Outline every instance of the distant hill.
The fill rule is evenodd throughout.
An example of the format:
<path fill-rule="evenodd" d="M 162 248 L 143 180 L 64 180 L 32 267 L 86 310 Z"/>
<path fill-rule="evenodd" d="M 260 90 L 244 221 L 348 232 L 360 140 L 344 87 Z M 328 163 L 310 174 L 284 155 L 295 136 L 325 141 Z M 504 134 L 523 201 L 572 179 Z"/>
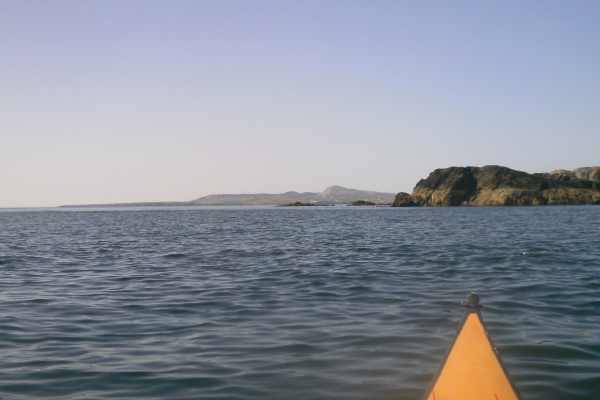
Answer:
<path fill-rule="evenodd" d="M 372 202 L 378 204 L 391 204 L 396 194 L 392 193 L 379 192 L 344 188 L 340 186 L 330 186 L 320 193 L 306 192 L 297 192 L 293 191 L 277 194 L 269 194 L 265 193 L 253 194 L 216 194 L 203 197 L 191 201 L 179 202 L 155 202 L 133 203 L 97 204 L 62 206 L 63 207 L 99 207 L 132 206 L 136 207 L 145 206 L 179 206 L 202 205 L 278 205 L 298 202 L 320 204 L 346 204 L 361 200 Z"/>
<path fill-rule="evenodd" d="M 191 201 L 192 204 L 199 205 L 275 205 L 299 202 L 305 203 L 328 204 L 340 204 L 351 203 L 358 200 L 370 201 L 376 203 L 391 203 L 394 199 L 395 193 L 388 193 L 344 188 L 340 186 L 330 186 L 320 193 L 306 192 L 297 192 L 293 191 L 277 194 L 216 194 L 203 197 Z"/>

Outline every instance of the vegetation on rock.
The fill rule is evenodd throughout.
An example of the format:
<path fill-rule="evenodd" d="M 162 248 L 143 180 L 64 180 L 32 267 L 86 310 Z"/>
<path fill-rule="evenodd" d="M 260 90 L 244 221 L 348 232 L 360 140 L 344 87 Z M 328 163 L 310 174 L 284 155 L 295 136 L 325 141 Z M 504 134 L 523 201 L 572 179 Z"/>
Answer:
<path fill-rule="evenodd" d="M 600 204 L 600 184 L 595 181 L 578 178 L 575 174 L 559 173 L 551 173 L 531 174 L 500 166 L 486 166 L 482 167 L 454 167 L 442 169 L 437 169 L 431 173 L 427 179 L 420 180 L 415 187 L 411 195 L 402 192 L 397 195 L 393 205 L 397 207 L 416 206 L 506 206 L 535 205 L 563 205 Z M 589 176 L 593 176 L 593 168 Z"/>

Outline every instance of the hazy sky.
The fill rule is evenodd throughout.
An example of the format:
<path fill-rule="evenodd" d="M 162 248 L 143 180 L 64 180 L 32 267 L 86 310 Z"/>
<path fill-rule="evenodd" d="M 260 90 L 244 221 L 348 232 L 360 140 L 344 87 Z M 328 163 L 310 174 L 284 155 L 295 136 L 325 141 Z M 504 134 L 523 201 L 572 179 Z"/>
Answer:
<path fill-rule="evenodd" d="M 188 200 L 215 193 L 245 193 L 297 191 L 320 191 L 331 185 L 390 192 L 407 191 L 437 167 L 498 164 L 531 173 L 600 165 L 600 1 L 444 1 L 308 1 L 304 0 L 242 1 L 45 1 L 0 0 L 0 188 L 0 207 L 56 206 L 64 204 Z"/>

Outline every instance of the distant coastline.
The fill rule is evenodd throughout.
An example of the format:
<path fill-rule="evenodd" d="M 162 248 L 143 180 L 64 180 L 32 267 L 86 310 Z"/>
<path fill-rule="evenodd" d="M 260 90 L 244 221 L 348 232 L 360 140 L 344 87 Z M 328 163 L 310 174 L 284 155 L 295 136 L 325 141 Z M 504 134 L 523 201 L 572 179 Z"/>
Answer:
<path fill-rule="evenodd" d="M 392 193 L 380 192 L 345 188 L 340 186 L 331 186 L 320 192 L 297 192 L 293 191 L 277 194 L 260 193 L 256 194 L 216 194 L 198 198 L 194 200 L 181 202 L 147 202 L 100 204 L 68 205 L 59 206 L 63 208 L 102 207 L 141 207 L 164 206 L 238 205 L 282 205 L 299 203 L 319 205 L 348 204 L 358 201 L 362 201 L 371 202 L 377 204 L 392 204 L 396 194 Z"/>
<path fill-rule="evenodd" d="M 445 206 L 512 206 L 535 205 L 575 205 L 600 204 L 600 167 L 583 167 L 572 171 L 562 169 L 546 173 L 531 174 L 495 164 L 482 167 L 452 167 L 434 170 L 428 177 L 419 181 L 411 194 L 402 191 L 398 194 L 345 188 L 340 186 L 331 186 L 320 192 L 298 192 L 292 191 L 276 194 L 261 193 L 253 194 L 217 194 L 201 197 L 195 200 L 179 202 L 143 202 L 100 204 L 64 205 L 60 208 L 104 207 L 162 207 L 244 205 L 268 205 L 291 206 L 332 205 L 346 204 L 351 205 L 390 205 L 394 207 Z"/>

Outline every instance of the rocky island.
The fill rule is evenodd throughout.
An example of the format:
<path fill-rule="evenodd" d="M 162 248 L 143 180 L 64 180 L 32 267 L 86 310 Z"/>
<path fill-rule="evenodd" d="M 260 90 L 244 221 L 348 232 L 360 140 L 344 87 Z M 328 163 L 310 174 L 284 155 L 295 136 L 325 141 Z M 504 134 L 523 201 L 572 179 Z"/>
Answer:
<path fill-rule="evenodd" d="M 350 204 L 350 206 L 373 206 L 378 205 L 375 203 L 370 201 L 362 200 L 357 200 Z"/>
<path fill-rule="evenodd" d="M 297 202 L 279 205 L 279 207 L 304 207 L 323 206 L 329 206 L 328 204 L 324 204 L 310 203 L 301 202 L 297 201 Z"/>
<path fill-rule="evenodd" d="M 569 205 L 600 204 L 600 167 L 585 167 L 573 171 L 559 170 L 549 173 L 539 173 L 531 174 L 501 166 L 489 165 L 482 167 L 453 167 L 435 170 L 425 179 L 419 181 L 411 194 L 403 192 L 397 194 L 392 206 L 399 207 L 424 206 L 511 206 L 534 205 Z"/>

